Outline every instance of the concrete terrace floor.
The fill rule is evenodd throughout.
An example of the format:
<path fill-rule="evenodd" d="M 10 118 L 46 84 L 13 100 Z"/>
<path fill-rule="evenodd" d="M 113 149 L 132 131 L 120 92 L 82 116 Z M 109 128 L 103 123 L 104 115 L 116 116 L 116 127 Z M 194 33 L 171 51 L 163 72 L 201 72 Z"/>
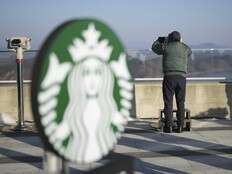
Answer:
<path fill-rule="evenodd" d="M 232 173 L 232 121 L 228 120 L 206 119 L 202 120 L 192 120 L 192 124 L 193 128 L 191 132 L 184 132 L 180 134 L 176 133 L 167 134 L 158 132 L 151 127 L 149 120 L 145 121 L 138 120 L 130 122 L 127 127 L 125 132 L 119 142 L 115 147 L 114 152 L 128 156 L 134 157 L 134 173 L 146 173 L 150 174 L 154 173 L 163 174 L 170 174 L 174 173 L 179 174 L 184 174 L 197 173 L 201 174 Z M 43 165 L 42 158 L 44 154 L 41 141 L 36 130 L 35 132 L 31 123 L 30 124 L 30 130 L 22 133 L 17 133 L 11 130 L 11 127 L 2 125 L 0 133 L 0 174 L 38 174 L 46 173 L 43 169 Z M 103 160 L 98 163 L 84 166 L 75 166 L 74 164 L 70 164 L 70 173 L 82 173 L 80 170 L 91 168 L 99 165 Z M 73 169 L 75 168 L 79 168 L 79 170 Z"/>

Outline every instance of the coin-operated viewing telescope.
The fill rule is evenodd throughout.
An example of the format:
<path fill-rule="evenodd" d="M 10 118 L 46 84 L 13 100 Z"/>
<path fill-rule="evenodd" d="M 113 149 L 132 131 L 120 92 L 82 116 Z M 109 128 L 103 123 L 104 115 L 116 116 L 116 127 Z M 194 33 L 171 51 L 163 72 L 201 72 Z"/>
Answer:
<path fill-rule="evenodd" d="M 32 47 L 30 45 L 31 39 L 26 37 L 11 37 L 13 38 L 6 39 L 7 43 L 7 48 L 11 51 L 15 51 L 16 53 L 17 72 L 17 79 L 18 97 L 18 123 L 16 127 L 16 130 L 21 130 L 26 128 L 25 124 L 24 123 L 24 108 L 23 89 L 23 64 L 22 66 L 23 58 L 23 52 L 28 50 Z"/>
<path fill-rule="evenodd" d="M 13 37 L 5 40 L 8 42 L 7 47 L 10 50 L 16 51 L 16 59 L 23 59 L 23 51 L 29 50 L 31 47 L 30 43 L 31 39 L 26 37 Z"/>

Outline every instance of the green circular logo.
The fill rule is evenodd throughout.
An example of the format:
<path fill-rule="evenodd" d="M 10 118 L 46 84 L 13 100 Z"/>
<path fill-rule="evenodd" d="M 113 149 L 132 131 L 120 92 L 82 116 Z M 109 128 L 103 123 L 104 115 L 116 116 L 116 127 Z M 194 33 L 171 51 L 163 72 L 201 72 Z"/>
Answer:
<path fill-rule="evenodd" d="M 80 163 L 87 163 L 97 161 L 112 150 L 122 132 L 127 121 L 130 116 L 130 112 L 132 95 L 132 89 L 131 76 L 128 70 L 126 55 L 124 48 L 118 38 L 110 28 L 101 22 L 89 18 L 84 20 L 75 20 L 62 25 L 52 33 L 44 44 L 37 58 L 34 70 L 34 74 L 32 84 L 32 107 L 36 123 L 43 137 L 45 144 L 51 149 L 66 159 Z"/>

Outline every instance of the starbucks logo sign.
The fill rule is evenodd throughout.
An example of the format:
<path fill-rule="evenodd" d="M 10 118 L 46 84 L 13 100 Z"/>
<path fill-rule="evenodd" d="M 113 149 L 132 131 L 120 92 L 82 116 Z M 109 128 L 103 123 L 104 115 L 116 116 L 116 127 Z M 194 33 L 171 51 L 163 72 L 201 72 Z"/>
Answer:
<path fill-rule="evenodd" d="M 66 159 L 80 163 L 87 163 L 96 161 L 107 155 L 116 143 L 121 134 L 127 121 L 130 116 L 130 112 L 132 96 L 132 92 L 131 76 L 128 70 L 126 54 L 120 41 L 110 28 L 101 22 L 90 19 L 84 20 L 75 20 L 62 25 L 52 33 L 44 44 L 37 58 L 34 70 L 32 89 L 32 103 L 34 116 L 38 127 L 48 148 L 54 151 Z"/>

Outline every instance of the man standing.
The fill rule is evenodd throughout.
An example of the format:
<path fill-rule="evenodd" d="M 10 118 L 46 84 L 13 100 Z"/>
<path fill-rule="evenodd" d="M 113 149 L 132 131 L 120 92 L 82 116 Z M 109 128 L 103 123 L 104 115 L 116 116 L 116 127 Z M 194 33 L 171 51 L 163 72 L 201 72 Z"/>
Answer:
<path fill-rule="evenodd" d="M 167 38 L 163 37 L 159 37 L 152 45 L 152 49 L 155 53 L 159 55 L 163 55 L 163 71 L 164 77 L 163 84 L 162 89 L 163 87 L 164 112 L 165 118 L 165 127 L 164 131 L 170 133 L 172 132 L 173 102 L 173 95 L 175 94 L 177 105 L 177 132 L 182 132 L 183 125 L 184 121 L 185 107 L 186 80 L 187 66 L 187 61 L 192 52 L 188 46 L 181 42 L 181 36 L 178 31 L 174 31 L 169 34 Z"/>

